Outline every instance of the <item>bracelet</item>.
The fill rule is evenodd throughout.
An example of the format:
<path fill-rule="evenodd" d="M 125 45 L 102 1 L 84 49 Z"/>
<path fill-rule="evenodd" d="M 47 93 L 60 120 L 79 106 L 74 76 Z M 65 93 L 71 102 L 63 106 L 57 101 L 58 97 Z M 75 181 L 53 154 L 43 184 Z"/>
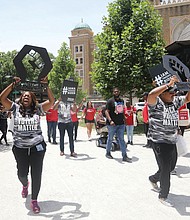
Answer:
<path fill-rule="evenodd" d="M 112 120 L 110 118 L 109 122 L 110 124 Z"/>
<path fill-rule="evenodd" d="M 165 85 L 167 90 L 168 89 L 171 87 L 167 84 Z"/>

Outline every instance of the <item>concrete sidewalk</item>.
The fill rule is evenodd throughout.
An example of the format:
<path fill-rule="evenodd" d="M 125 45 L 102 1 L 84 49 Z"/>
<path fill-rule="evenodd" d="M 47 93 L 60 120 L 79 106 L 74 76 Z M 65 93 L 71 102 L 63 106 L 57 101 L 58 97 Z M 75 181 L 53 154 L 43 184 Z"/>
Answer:
<path fill-rule="evenodd" d="M 71 158 L 68 143 L 68 139 L 66 139 L 65 150 L 66 155 L 61 157 L 59 154 L 59 145 L 53 145 L 48 143 L 46 155 L 44 161 L 44 166 L 41 191 L 38 199 L 41 210 L 40 214 L 35 215 L 30 209 L 30 191 L 27 199 L 21 198 L 21 185 L 17 178 L 16 171 L 16 164 L 10 147 L 0 145 L 0 178 L 1 182 L 0 205 L 0 220 L 9 220 L 13 219 L 18 220 L 37 219 L 68 220 L 74 219 L 103 220 L 166 220 L 190 219 L 190 152 L 184 157 L 178 158 L 177 169 L 177 175 L 171 175 L 171 188 L 169 197 L 175 205 L 172 209 L 161 204 L 158 200 L 158 194 L 151 190 L 151 186 L 148 180 L 149 175 L 158 170 L 152 150 L 141 147 L 146 143 L 146 139 L 144 135 L 134 135 L 134 146 L 128 145 L 128 154 L 132 159 L 133 163 L 122 162 L 121 152 L 117 151 L 112 153 L 114 159 L 110 160 L 105 157 L 105 149 L 96 147 L 96 141 L 97 136 L 95 131 L 93 131 L 93 141 L 87 141 L 86 128 L 79 127 L 78 140 L 75 144 L 75 150 L 78 154 L 78 158 Z M 43 116 L 42 121 L 43 134 L 47 141 L 45 118 Z M 185 133 L 185 139 L 189 145 L 190 140 L 190 130 Z M 12 138 L 9 132 L 8 139 L 11 144 Z M 59 142 L 59 132 L 57 132 L 57 142 Z"/>

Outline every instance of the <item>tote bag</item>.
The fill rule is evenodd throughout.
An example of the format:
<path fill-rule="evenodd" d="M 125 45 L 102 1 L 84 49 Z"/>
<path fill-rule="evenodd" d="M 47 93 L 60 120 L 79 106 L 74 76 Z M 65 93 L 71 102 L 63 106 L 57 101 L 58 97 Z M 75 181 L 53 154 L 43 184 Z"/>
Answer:
<path fill-rule="evenodd" d="M 177 152 L 179 157 L 182 156 L 186 155 L 188 152 L 187 145 L 185 141 L 183 136 L 179 134 L 177 136 L 177 144 L 176 142 Z"/>

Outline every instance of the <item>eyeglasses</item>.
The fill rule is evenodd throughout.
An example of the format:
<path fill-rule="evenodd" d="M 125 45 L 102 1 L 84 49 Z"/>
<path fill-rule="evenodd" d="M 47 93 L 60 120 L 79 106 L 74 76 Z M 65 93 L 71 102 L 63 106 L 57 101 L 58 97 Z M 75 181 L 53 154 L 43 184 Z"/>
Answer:
<path fill-rule="evenodd" d="M 169 94 L 175 94 L 177 92 L 173 91 L 169 91 Z"/>

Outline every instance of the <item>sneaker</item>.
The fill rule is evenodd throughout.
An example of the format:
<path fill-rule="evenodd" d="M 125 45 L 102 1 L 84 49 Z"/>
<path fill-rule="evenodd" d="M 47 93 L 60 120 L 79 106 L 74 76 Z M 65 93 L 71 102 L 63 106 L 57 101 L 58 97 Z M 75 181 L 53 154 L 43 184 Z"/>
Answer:
<path fill-rule="evenodd" d="M 152 147 L 148 144 L 144 145 L 143 147 L 147 148 L 151 148 Z"/>
<path fill-rule="evenodd" d="M 167 198 L 159 198 L 159 201 L 164 205 L 169 207 L 173 207 L 175 205 Z"/>
<path fill-rule="evenodd" d="M 131 140 L 130 145 L 133 145 L 133 142 Z"/>
<path fill-rule="evenodd" d="M 110 152 L 108 152 L 107 151 L 106 156 L 108 159 L 113 159 L 113 158 Z"/>
<path fill-rule="evenodd" d="M 72 157 L 77 157 L 77 153 L 74 152 L 69 155 Z"/>
<path fill-rule="evenodd" d="M 160 192 L 160 187 L 158 187 L 157 183 L 152 182 L 149 177 L 149 180 L 152 186 L 153 190 L 153 191 L 158 192 Z"/>
<path fill-rule="evenodd" d="M 39 208 L 37 200 L 32 200 L 31 203 L 31 208 L 35 214 L 39 213 L 40 211 L 40 206 Z"/>
<path fill-rule="evenodd" d="M 51 140 L 52 139 L 48 138 L 48 142 L 51 143 Z"/>
<path fill-rule="evenodd" d="M 57 145 L 58 143 L 55 141 L 53 141 L 53 144 Z"/>
<path fill-rule="evenodd" d="M 128 141 L 127 144 L 130 144 L 130 141 Z"/>
<path fill-rule="evenodd" d="M 126 155 L 127 156 L 124 156 L 122 161 L 132 163 L 132 159 L 130 158 Z"/>
<path fill-rule="evenodd" d="M 63 156 L 64 154 L 64 152 L 60 152 L 60 156 Z"/>
<path fill-rule="evenodd" d="M 28 182 L 27 186 L 23 186 L 22 193 L 21 191 L 22 198 L 26 198 L 28 196 L 28 192 L 29 182 Z"/>

